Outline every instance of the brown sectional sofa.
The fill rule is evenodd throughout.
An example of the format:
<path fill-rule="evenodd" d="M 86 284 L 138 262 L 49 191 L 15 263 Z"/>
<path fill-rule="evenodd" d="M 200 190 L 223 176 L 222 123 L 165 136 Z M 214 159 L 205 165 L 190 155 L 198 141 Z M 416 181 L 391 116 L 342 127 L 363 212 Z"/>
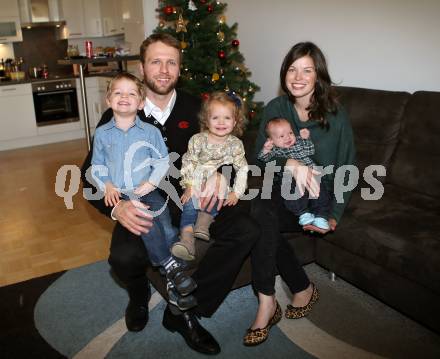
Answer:
<path fill-rule="evenodd" d="M 303 264 L 315 262 L 394 308 L 440 333 L 440 169 L 436 167 L 440 160 L 440 118 L 438 108 L 440 104 L 440 92 L 428 92 L 422 91 L 411 94 L 407 93 L 346 87 L 337 87 L 341 102 L 347 110 L 354 130 L 359 168 L 361 179 L 355 190 L 337 231 L 322 238 L 289 232 L 289 222 L 282 223 L 283 235 L 288 237 Z M 384 195 L 378 200 L 363 200 L 360 189 L 372 187 L 361 177 L 365 168 L 372 164 L 380 164 L 386 168 L 386 177 L 375 176 L 384 185 Z M 245 261 L 234 287 L 247 284 L 251 281 L 249 261 Z M 256 131 L 249 130 L 244 139 L 246 149 L 251 157 Z M 164 294 L 163 282 L 157 272 L 149 269 L 149 276 L 155 286 Z M 198 242 L 197 249 L 202 255 L 209 244 Z"/>

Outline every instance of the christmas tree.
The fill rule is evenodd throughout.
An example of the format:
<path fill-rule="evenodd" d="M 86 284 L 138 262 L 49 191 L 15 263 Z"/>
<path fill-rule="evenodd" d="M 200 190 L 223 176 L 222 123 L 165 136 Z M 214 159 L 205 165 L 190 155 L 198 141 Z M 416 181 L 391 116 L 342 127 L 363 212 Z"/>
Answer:
<path fill-rule="evenodd" d="M 154 32 L 164 32 L 172 35 L 180 41 L 183 60 L 181 67 L 181 74 L 178 86 L 179 87 L 196 96 L 207 98 L 211 92 L 218 91 L 234 92 L 242 98 L 246 105 L 250 126 L 253 127 L 257 125 L 262 109 L 262 103 L 253 101 L 254 94 L 260 88 L 248 79 L 251 74 L 244 64 L 244 58 L 239 49 L 240 42 L 237 38 L 237 24 L 228 27 L 224 12 L 227 5 L 218 1 L 206 0 L 160 0 L 159 5 L 159 23 Z"/>

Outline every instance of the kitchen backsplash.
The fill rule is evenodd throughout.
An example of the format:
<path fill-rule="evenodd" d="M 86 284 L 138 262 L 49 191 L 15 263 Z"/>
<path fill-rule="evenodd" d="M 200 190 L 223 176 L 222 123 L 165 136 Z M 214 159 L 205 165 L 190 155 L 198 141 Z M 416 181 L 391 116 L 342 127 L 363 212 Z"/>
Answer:
<path fill-rule="evenodd" d="M 23 34 L 23 42 L 14 42 L 14 56 L 17 58 L 22 57 L 27 67 L 40 66 L 43 64 L 47 65 L 50 73 L 62 74 L 71 73 L 73 68 L 66 66 L 58 65 L 57 60 L 65 57 L 67 51 L 68 41 L 64 39 L 61 39 L 61 29 L 54 27 L 36 27 L 31 29 L 22 28 Z"/>
<path fill-rule="evenodd" d="M 94 47 L 108 47 L 106 46 L 114 47 L 119 43 L 124 41 L 124 35 L 100 38 L 74 39 L 63 39 L 62 29 L 54 27 L 36 27 L 31 29 L 23 28 L 23 41 L 13 43 L 13 50 L 10 46 L 5 45 L 5 56 L 2 55 L 2 45 L 0 45 L 0 58 L 14 58 L 22 57 L 27 68 L 35 66 L 47 65 L 51 74 L 68 74 L 72 73 L 72 67 L 57 64 L 57 60 L 64 58 L 67 54 L 67 49 L 68 45 L 77 45 L 81 55 L 85 53 L 85 48 L 84 44 L 86 40 L 92 41 Z"/>

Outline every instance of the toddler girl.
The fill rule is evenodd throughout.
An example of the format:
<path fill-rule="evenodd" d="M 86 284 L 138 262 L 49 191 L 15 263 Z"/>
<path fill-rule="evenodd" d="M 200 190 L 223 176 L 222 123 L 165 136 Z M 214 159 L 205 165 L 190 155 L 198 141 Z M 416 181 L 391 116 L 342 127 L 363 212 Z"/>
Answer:
<path fill-rule="evenodd" d="M 200 210 L 198 201 L 203 184 L 210 176 L 215 175 L 220 166 L 232 164 L 236 173 L 233 187 L 229 192 L 223 205 L 232 206 L 236 205 L 240 197 L 244 194 L 247 184 L 247 176 L 248 168 L 243 143 L 236 136 L 240 136 L 243 132 L 245 121 L 243 103 L 235 93 L 213 92 L 203 104 L 200 116 L 201 132 L 193 136 L 188 143 L 188 149 L 182 158 L 181 179 L 180 183 L 184 190 L 181 200 L 183 205 L 183 211 L 180 224 L 180 241 L 175 243 L 172 248 L 173 255 L 186 260 L 194 260 L 195 254 L 194 237 L 209 241 L 209 227 L 218 213 L 215 205 L 211 212 Z"/>

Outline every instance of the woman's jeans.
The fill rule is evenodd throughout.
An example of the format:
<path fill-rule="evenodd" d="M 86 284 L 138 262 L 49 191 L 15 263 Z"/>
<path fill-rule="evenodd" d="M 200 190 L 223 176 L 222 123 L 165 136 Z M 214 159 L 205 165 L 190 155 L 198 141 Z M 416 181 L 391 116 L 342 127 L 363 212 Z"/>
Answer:
<path fill-rule="evenodd" d="M 198 212 L 201 210 L 198 204 L 198 199 L 194 196 L 183 205 L 183 209 L 180 222 L 180 229 L 184 228 L 188 226 L 193 226 L 197 220 Z M 204 211 L 210 214 L 214 217 L 216 217 L 218 213 L 217 208 L 218 203 L 217 201 L 211 211 Z"/>
<path fill-rule="evenodd" d="M 170 247 L 178 240 L 178 235 L 176 228 L 172 226 L 171 219 L 168 208 L 163 198 L 156 189 L 155 190 L 139 198 L 139 201 L 150 207 L 146 212 L 153 215 L 153 224 L 148 233 L 141 235 L 143 241 L 148 252 L 149 259 L 153 265 L 158 266 L 163 264 L 168 259 L 171 257 Z M 130 199 L 127 195 L 123 194 L 121 199 Z"/>

